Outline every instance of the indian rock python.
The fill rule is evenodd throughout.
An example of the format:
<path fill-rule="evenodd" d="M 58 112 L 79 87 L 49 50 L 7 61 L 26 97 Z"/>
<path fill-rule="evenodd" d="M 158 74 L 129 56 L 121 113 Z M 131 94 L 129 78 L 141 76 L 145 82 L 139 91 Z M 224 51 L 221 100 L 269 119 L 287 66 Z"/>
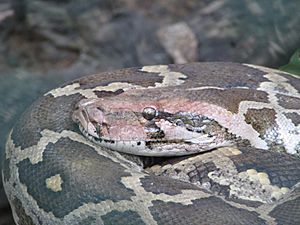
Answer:
<path fill-rule="evenodd" d="M 230 63 L 194 63 L 185 65 L 151 66 L 118 70 L 84 77 L 47 93 L 32 105 L 17 122 L 7 141 L 3 173 L 4 186 L 17 224 L 70 224 L 74 225 L 93 224 L 220 224 L 285 224 L 300 224 L 300 162 L 299 158 L 300 140 L 300 80 L 295 76 L 279 71 L 259 66 Z M 118 152 L 119 150 L 144 155 L 187 155 L 178 157 L 156 157 L 136 156 Z M 83 132 L 88 138 L 84 137 L 74 121 L 78 122 Z"/>

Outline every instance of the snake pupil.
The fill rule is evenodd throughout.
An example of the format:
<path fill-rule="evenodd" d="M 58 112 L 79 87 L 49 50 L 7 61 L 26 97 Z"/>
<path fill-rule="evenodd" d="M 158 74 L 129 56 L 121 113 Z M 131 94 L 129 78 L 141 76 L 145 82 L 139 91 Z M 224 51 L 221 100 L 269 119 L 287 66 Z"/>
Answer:
<path fill-rule="evenodd" d="M 143 109 L 142 116 L 147 120 L 151 120 L 155 118 L 157 114 L 157 110 L 155 108 L 151 107 L 146 107 Z"/>

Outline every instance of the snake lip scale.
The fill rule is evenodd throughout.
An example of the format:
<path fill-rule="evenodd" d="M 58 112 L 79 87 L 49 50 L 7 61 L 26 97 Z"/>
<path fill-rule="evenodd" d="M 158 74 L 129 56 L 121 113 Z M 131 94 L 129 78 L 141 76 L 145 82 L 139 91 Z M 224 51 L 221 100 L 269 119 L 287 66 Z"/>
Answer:
<path fill-rule="evenodd" d="M 234 63 L 212 62 L 198 63 L 148 66 L 118 70 L 83 77 L 48 92 L 29 107 L 19 119 L 9 135 L 6 145 L 2 173 L 4 187 L 12 209 L 15 223 L 19 225 L 34 225 L 133 224 L 140 225 L 190 224 L 243 225 L 247 224 L 296 225 L 300 224 L 300 81 L 296 75 L 260 66 Z"/>

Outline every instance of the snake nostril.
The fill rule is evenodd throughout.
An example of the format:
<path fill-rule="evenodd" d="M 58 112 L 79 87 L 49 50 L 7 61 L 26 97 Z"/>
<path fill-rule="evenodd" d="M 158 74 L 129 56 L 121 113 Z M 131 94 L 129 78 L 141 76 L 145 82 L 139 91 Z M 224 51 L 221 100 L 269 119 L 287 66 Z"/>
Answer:
<path fill-rule="evenodd" d="M 176 126 L 182 126 L 180 127 L 185 126 L 184 122 L 180 119 L 177 119 L 175 122 Z"/>

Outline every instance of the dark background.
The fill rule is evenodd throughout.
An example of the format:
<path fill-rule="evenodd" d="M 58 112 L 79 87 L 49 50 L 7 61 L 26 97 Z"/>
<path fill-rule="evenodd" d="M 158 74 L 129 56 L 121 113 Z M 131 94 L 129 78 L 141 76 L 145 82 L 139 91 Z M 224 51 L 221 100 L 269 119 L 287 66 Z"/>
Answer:
<path fill-rule="evenodd" d="M 97 0 L 0 0 L 0 152 L 4 152 L 5 140 L 9 131 L 22 111 L 37 97 L 48 90 L 56 86 L 80 76 L 119 68 L 155 64 L 181 63 L 195 61 L 233 61 L 264 65 L 276 68 L 287 63 L 289 58 L 296 49 L 300 47 L 300 0 L 187 0 L 183 1 L 177 0 L 119 0 L 115 1 Z M 0 181 L 0 225 L 13 224 L 2 186 Z"/>

